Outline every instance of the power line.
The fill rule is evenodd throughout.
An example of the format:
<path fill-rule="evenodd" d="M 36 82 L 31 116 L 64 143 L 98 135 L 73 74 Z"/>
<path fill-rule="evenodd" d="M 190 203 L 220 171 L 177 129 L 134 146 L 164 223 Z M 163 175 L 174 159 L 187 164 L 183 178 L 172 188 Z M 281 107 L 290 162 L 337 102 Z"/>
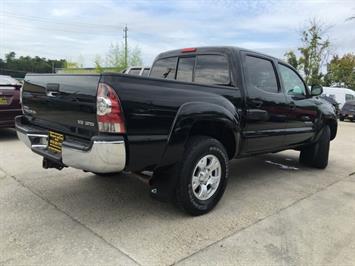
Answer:
<path fill-rule="evenodd" d="M 41 23 L 42 22 L 50 23 L 61 24 L 71 26 L 86 26 L 90 27 L 94 26 L 101 27 L 116 29 L 117 31 L 118 27 L 119 26 L 113 25 L 103 24 L 85 23 L 76 21 L 66 22 L 61 21 L 57 20 L 52 20 L 54 19 L 46 17 L 28 16 L 20 15 L 18 14 L 6 11 L 3 11 L 4 14 L 0 14 L 1 15 L 19 18 L 27 20 L 36 20 Z"/>
<path fill-rule="evenodd" d="M 57 32 L 76 33 L 88 34 L 99 35 L 112 35 L 116 34 L 117 30 L 116 32 L 112 31 L 104 31 L 100 29 L 97 29 L 97 32 L 90 31 L 92 32 L 86 31 L 73 30 L 67 29 L 51 28 L 40 26 L 30 27 L 30 26 L 18 24 L 10 21 L 11 22 L 8 22 L 4 23 L 0 21 L 0 25 L 4 25 L 7 26 L 11 25 L 13 27 L 21 29 L 32 29 L 30 30 L 36 29 L 48 31 L 53 32 Z"/>

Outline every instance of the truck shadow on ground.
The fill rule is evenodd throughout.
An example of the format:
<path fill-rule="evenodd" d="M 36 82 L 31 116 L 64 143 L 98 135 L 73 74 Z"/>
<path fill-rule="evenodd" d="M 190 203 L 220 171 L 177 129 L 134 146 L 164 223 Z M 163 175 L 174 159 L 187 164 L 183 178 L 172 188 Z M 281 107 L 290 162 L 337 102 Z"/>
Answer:
<path fill-rule="evenodd" d="M 5 128 L 7 129 L 0 129 L 0 141 L 5 141 L 17 139 L 17 137 L 16 130 L 14 129 L 9 129 Z"/>

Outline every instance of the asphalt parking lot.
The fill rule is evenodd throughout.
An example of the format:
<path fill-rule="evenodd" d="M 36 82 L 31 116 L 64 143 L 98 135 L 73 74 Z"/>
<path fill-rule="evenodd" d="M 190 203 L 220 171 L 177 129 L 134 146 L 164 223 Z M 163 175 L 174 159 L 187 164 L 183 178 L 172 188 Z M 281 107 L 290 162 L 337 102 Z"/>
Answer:
<path fill-rule="evenodd" d="M 167 204 L 158 202 L 150 198 L 145 184 L 129 174 L 103 178 L 74 169 L 54 170 L 41 169 L 41 158 L 31 153 L 17 138 L 14 130 L 0 130 L 0 265 L 134 265 L 167 265 L 175 263 L 185 265 L 225 264 L 256 265 L 276 264 L 289 265 L 355 265 L 355 123 L 340 122 L 338 137 L 331 144 L 330 160 L 327 170 L 317 170 L 298 165 L 298 152 L 292 151 L 265 155 L 231 162 L 231 175 L 225 195 L 214 211 L 201 217 L 190 217 Z"/>

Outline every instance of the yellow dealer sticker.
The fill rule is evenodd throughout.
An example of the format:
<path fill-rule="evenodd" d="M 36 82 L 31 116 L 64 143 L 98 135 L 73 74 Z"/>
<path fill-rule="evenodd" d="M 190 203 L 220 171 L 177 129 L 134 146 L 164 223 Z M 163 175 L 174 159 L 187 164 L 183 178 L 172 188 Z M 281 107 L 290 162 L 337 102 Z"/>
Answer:
<path fill-rule="evenodd" d="M 64 135 L 51 131 L 49 131 L 48 140 L 48 149 L 54 152 L 59 153 L 61 152 L 62 148 L 62 143 L 64 140 Z"/>
<path fill-rule="evenodd" d="M 6 98 L 2 97 L 0 97 L 0 105 L 7 105 L 8 103 Z"/>

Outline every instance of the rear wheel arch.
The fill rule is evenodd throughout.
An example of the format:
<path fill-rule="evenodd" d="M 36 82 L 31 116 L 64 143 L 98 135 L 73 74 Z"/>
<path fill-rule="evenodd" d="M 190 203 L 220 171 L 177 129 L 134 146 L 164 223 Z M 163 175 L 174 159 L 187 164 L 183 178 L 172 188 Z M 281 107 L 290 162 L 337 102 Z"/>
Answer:
<path fill-rule="evenodd" d="M 193 124 L 190 131 L 189 138 L 196 136 L 208 136 L 212 138 L 217 139 L 225 148 L 228 154 L 229 159 L 233 159 L 237 152 L 238 139 L 233 129 L 225 122 L 220 121 L 216 120 L 210 120 L 206 121 L 202 120 L 203 121 L 198 121 Z"/>
<path fill-rule="evenodd" d="M 204 104 L 199 105 L 195 103 L 179 113 L 170 132 L 165 151 L 160 161 L 154 170 L 151 187 L 151 192 L 154 192 L 152 196 L 161 200 L 169 200 L 175 187 L 177 180 L 176 174 L 179 170 L 178 166 L 180 162 L 185 160 L 184 155 L 187 145 L 189 145 L 191 138 L 198 136 L 209 137 L 215 139 L 221 143 L 227 152 L 228 159 L 232 159 L 238 151 L 239 137 L 239 124 L 236 116 L 223 107 L 219 106 L 212 110 L 213 104 L 206 105 Z"/>
<path fill-rule="evenodd" d="M 223 145 L 229 146 L 228 144 L 233 142 L 227 142 L 222 138 L 220 134 L 212 134 L 207 130 L 203 132 L 203 128 L 208 126 L 201 127 L 202 124 L 216 122 L 214 125 L 223 125 L 223 128 L 227 128 L 231 131 L 226 131 L 228 136 L 234 135 L 235 141 L 238 145 L 237 139 L 239 128 L 239 116 L 231 106 L 230 107 L 211 103 L 199 102 L 190 102 L 192 103 L 187 103 L 181 106 L 177 114 L 170 130 L 165 149 L 160 161 L 156 168 L 159 168 L 172 165 L 181 160 L 184 152 L 185 146 L 189 139 L 191 134 L 196 135 L 196 134 L 214 137 L 218 139 L 222 140 Z M 232 156 L 236 153 L 230 147 L 226 147 Z"/>

